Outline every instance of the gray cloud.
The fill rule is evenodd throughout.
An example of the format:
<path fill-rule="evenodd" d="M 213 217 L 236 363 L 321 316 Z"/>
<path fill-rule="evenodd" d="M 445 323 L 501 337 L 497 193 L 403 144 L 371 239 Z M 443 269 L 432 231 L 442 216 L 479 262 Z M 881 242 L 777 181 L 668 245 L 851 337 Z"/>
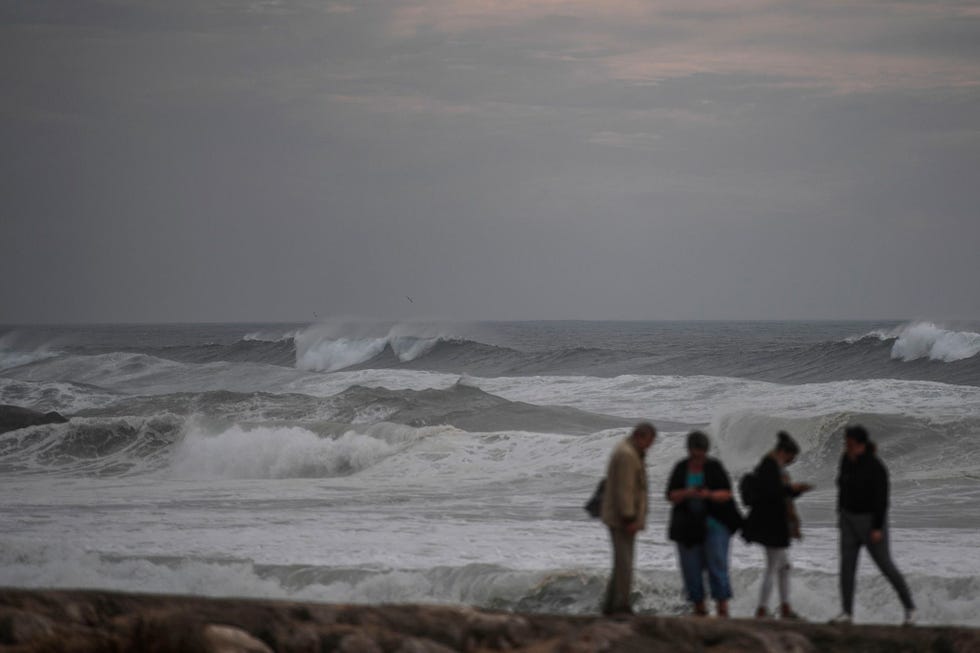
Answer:
<path fill-rule="evenodd" d="M 980 317 L 976 170 L 980 169 L 980 15 L 970 3 L 743 3 L 630 2 L 253 2 L 40 2 L 0 7 L 0 140 L 13 155 L 1 159 L 0 321 L 305 319 L 317 315 L 471 318 L 653 318 Z"/>

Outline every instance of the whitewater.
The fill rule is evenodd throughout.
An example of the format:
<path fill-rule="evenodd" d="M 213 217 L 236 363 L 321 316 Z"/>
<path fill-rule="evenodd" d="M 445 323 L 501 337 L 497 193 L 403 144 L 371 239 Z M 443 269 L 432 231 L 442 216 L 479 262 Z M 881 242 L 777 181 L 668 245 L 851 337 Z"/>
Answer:
<path fill-rule="evenodd" d="M 805 539 L 792 547 L 794 607 L 808 619 L 825 620 L 838 612 L 834 479 L 845 424 L 862 422 L 872 434 L 891 473 L 892 554 L 912 587 L 922 622 L 980 625 L 980 324 L 917 322 L 552 322 L 387 324 L 355 322 L 300 324 L 0 326 L 0 403 L 64 414 L 70 421 L 0 432 L 0 586 L 71 587 L 347 602 L 427 602 L 540 612 L 595 613 L 610 567 L 608 535 L 583 509 L 613 446 L 640 418 L 655 422 L 661 434 L 648 457 L 652 522 L 637 544 L 637 608 L 662 614 L 685 613 L 674 546 L 666 537 L 665 477 L 683 452 L 684 435 L 696 427 L 710 433 L 714 451 L 735 478 L 752 468 L 782 428 L 794 434 L 804 450 L 790 474 L 818 488 L 799 501 Z M 898 623 L 900 602 L 866 556 L 859 567 L 856 621 Z M 754 611 L 764 554 L 735 537 L 732 550 L 733 614 L 749 617 Z"/>

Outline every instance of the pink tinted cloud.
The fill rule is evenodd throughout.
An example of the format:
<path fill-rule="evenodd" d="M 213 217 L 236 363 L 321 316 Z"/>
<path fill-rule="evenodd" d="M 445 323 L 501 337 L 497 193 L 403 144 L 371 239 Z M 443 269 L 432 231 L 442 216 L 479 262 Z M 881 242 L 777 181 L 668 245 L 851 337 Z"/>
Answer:
<path fill-rule="evenodd" d="M 606 0 L 414 0 L 394 7 L 388 29 L 396 39 L 429 30 L 454 35 L 490 29 L 501 30 L 514 29 L 512 39 L 532 39 L 524 29 L 532 20 L 560 16 L 579 19 L 560 28 L 551 28 L 547 34 L 552 57 L 579 61 L 592 72 L 633 83 L 651 83 L 703 73 L 726 75 L 733 74 L 772 77 L 772 83 L 826 88 L 836 92 L 858 92 L 863 90 L 975 86 L 980 83 L 980 66 L 975 58 L 950 54 L 920 54 L 897 46 L 876 51 L 870 44 L 906 29 L 979 14 L 975 6 L 960 3 L 942 4 L 891 2 L 857 4 L 832 0 L 821 3 L 797 3 L 768 0 Z M 541 48 L 541 43 L 527 41 L 527 46 Z"/>

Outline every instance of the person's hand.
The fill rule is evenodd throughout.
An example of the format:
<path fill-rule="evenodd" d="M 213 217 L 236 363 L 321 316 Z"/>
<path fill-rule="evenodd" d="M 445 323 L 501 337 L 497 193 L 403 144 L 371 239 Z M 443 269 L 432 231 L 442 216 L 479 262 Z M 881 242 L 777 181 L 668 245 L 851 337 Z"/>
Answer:
<path fill-rule="evenodd" d="M 721 490 L 708 491 L 707 496 L 712 502 L 722 503 L 726 502 L 732 498 L 732 494 L 729 490 L 719 489 Z"/>
<path fill-rule="evenodd" d="M 804 493 L 809 491 L 813 489 L 812 485 L 808 483 L 794 483 L 792 487 L 795 493 Z"/>
<path fill-rule="evenodd" d="M 876 544 L 880 543 L 883 539 L 883 531 L 879 529 L 875 529 L 870 532 L 870 541 L 872 544 Z"/>
<path fill-rule="evenodd" d="M 639 530 L 639 525 L 638 521 L 634 519 L 626 523 L 625 529 L 627 533 L 631 535 L 635 535 Z"/>

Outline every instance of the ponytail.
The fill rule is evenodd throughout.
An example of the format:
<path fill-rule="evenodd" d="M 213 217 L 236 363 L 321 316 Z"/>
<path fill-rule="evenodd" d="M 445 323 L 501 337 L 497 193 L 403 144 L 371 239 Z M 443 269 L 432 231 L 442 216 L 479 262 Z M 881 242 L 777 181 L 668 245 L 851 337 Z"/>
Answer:
<path fill-rule="evenodd" d="M 794 456 L 798 454 L 800 450 L 798 443 L 785 431 L 779 431 L 777 435 L 777 441 L 776 450 L 788 453 Z"/>

